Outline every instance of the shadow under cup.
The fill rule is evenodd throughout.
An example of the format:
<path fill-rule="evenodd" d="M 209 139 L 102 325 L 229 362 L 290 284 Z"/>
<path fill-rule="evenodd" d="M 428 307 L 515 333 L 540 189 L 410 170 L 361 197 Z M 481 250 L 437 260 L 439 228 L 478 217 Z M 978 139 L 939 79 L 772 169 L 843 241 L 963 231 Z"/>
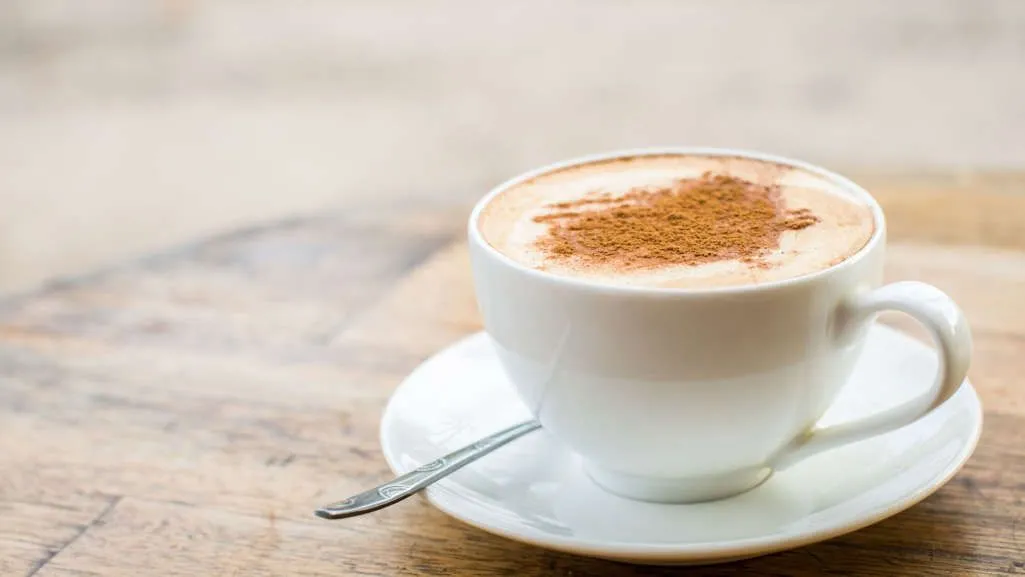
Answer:
<path fill-rule="evenodd" d="M 476 294 L 485 327 L 517 392 L 546 429 L 582 457 L 592 479 L 609 491 L 631 498 L 670 502 L 702 501 L 731 496 L 759 485 L 781 464 L 778 458 L 803 442 L 848 379 L 874 315 L 852 315 L 846 305 L 854 297 L 881 286 L 886 227 L 879 205 L 859 186 L 824 169 L 782 158 L 736 150 L 662 149 L 624 152 L 579 159 L 542 168 L 499 185 L 479 202 L 469 220 L 469 243 Z M 615 158 L 669 154 L 738 157 L 797 168 L 845 191 L 872 207 L 876 230 L 867 244 L 851 257 L 825 270 L 781 281 L 710 289 L 649 288 L 606 284 L 543 272 L 516 262 L 487 243 L 477 226 L 482 209 L 497 195 L 523 181 L 554 170 Z"/>

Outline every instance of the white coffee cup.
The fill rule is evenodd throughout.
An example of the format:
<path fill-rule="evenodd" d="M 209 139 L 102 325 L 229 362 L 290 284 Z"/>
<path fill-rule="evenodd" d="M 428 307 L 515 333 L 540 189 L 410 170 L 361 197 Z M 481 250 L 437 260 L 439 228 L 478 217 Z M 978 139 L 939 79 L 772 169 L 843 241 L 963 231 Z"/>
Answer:
<path fill-rule="evenodd" d="M 880 206 L 866 191 L 846 178 L 807 163 L 749 151 L 721 149 L 645 149 L 592 156 L 548 166 L 503 183 L 481 199 L 469 219 L 469 242 L 476 293 L 486 330 L 513 385 L 546 429 L 581 456 L 593 481 L 615 494 L 651 501 L 690 502 L 722 498 L 754 488 L 772 473 L 815 453 L 899 428 L 924 417 L 952 396 L 963 383 L 972 349 L 969 327 L 959 307 L 939 289 L 916 281 L 882 285 L 886 225 Z M 875 233 L 861 251 L 821 272 L 775 282 L 713 289 L 677 289 L 616 286 L 538 271 L 508 258 L 486 242 L 477 225 L 482 210 L 496 195 L 520 182 L 557 169 L 609 158 L 672 154 L 743 157 L 796 167 L 840 187 L 869 204 L 875 219 Z M 919 321 L 933 335 L 939 355 L 939 372 L 930 395 L 864 419 L 823 428 L 816 425 L 850 375 L 870 323 L 883 310 L 903 311 Z"/>

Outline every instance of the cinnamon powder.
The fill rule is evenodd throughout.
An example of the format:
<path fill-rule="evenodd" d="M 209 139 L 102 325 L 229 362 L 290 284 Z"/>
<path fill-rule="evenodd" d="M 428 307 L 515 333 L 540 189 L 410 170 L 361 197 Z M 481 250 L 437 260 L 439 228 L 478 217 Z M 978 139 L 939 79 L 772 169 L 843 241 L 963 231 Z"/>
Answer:
<path fill-rule="evenodd" d="M 533 220 L 548 224 L 548 233 L 537 240 L 538 248 L 558 260 L 572 260 L 585 265 L 610 265 L 632 269 L 651 268 L 670 265 L 692 265 L 721 260 L 739 259 L 756 265 L 762 256 L 778 247 L 781 234 L 787 230 L 799 230 L 815 224 L 819 219 L 807 209 L 785 210 L 778 186 L 761 185 L 736 177 L 707 173 L 697 179 L 678 180 L 668 187 L 633 189 L 621 195 L 595 194 L 575 201 L 555 203 L 548 206 L 550 213 L 538 216 Z"/>

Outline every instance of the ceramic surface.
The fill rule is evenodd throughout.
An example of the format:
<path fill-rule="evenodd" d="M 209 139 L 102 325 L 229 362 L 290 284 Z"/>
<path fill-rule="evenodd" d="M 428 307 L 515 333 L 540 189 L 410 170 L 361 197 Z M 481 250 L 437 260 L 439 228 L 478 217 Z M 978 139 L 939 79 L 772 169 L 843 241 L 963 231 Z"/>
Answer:
<path fill-rule="evenodd" d="M 476 294 L 485 327 L 518 395 L 547 430 L 584 458 L 591 477 L 613 492 L 653 501 L 694 502 L 739 493 L 761 482 L 772 469 L 779 470 L 817 452 L 904 426 L 950 397 L 965 378 L 971 346 L 968 325 L 957 305 L 939 290 L 923 283 L 905 282 L 882 286 L 886 223 L 880 207 L 864 189 L 840 175 L 803 162 L 755 152 L 724 149 L 646 149 L 576 159 L 542 168 L 501 184 L 480 201 L 469 220 L 468 235 Z M 547 273 L 516 263 L 487 244 L 475 223 L 490 199 L 519 182 L 549 171 L 600 160 L 662 154 L 685 154 L 728 159 L 742 157 L 792 167 L 780 177 L 793 185 L 818 187 L 859 198 L 871 207 L 877 230 L 862 250 L 829 269 L 781 281 L 711 289 L 682 289 L 616 286 Z M 827 430 L 818 423 L 848 378 L 864 343 L 864 334 L 878 311 L 901 310 L 916 318 L 935 336 L 941 361 L 938 376 L 924 372 L 918 377 L 934 384 L 905 405 Z"/>
<path fill-rule="evenodd" d="M 441 510 L 469 524 L 512 539 L 570 553 L 638 563 L 661 564 L 713 563 L 765 554 L 818 541 L 855 530 L 907 509 L 939 488 L 957 472 L 972 453 L 982 427 L 981 407 L 974 390 L 966 380 L 957 393 L 937 410 L 907 427 L 813 456 L 773 476 L 753 490 L 731 498 L 696 504 L 659 504 L 622 498 L 601 489 L 585 474 L 580 458 L 545 431 L 534 433 L 469 466 L 427 490 L 428 499 Z M 531 415 L 510 385 L 487 335 L 480 333 L 460 341 L 423 364 L 395 391 L 382 420 L 381 439 L 385 456 L 395 473 L 402 473 Z M 938 361 L 926 345 L 885 326 L 871 326 L 864 352 L 822 423 L 830 425 L 896 406 L 926 391 Z"/>

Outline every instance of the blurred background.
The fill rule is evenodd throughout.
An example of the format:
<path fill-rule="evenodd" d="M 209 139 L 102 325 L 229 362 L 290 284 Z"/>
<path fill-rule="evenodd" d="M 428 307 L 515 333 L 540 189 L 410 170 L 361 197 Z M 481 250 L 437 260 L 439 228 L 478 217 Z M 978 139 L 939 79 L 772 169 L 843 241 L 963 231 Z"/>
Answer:
<path fill-rule="evenodd" d="M 395 203 L 426 196 L 464 205 L 500 180 L 533 166 L 574 155 L 624 147 L 669 144 L 738 146 L 796 156 L 843 170 L 904 171 L 977 171 L 1025 168 L 1025 1 L 931 0 L 519 1 L 515 2 L 367 0 L 0 0 L 0 293 L 26 290 L 49 278 L 68 275 L 242 225 L 326 209 L 345 197 Z"/>

